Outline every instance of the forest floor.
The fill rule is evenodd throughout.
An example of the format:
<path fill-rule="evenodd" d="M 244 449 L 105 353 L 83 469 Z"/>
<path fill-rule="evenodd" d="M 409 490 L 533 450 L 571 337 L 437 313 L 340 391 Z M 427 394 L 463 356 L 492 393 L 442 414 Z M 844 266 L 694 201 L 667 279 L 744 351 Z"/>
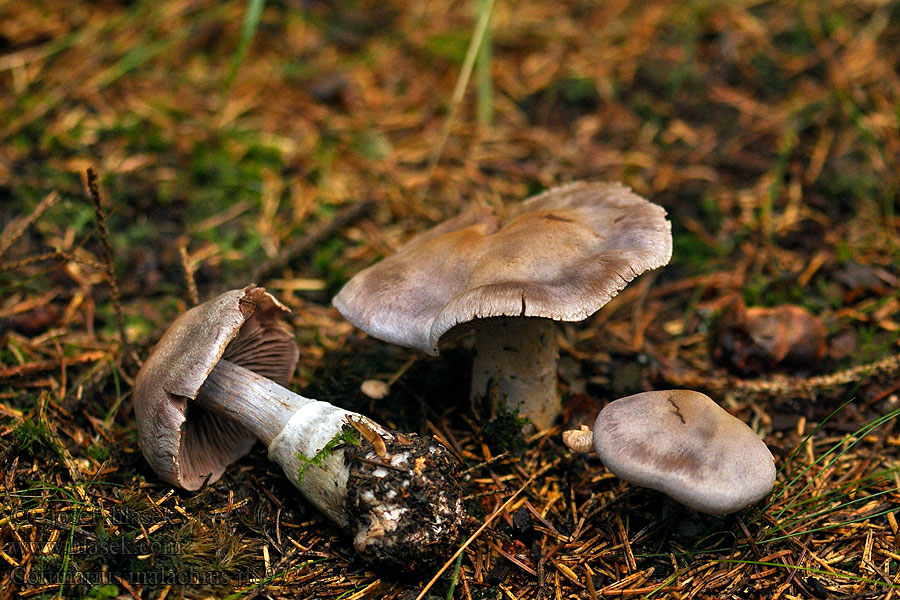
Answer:
<path fill-rule="evenodd" d="M 586 598 L 900 598 L 900 461 L 900 346 L 900 213 L 900 2 L 890 1 L 492 2 L 489 49 L 466 82 L 466 57 L 479 12 L 476 2 L 274 1 L 0 2 L 0 598 L 199 598 L 203 597 L 543 599 Z M 142 360 L 173 318 L 197 302 L 253 281 L 287 304 L 301 351 L 291 389 L 359 411 L 398 429 L 436 436 L 461 461 L 470 535 L 492 520 L 429 587 L 439 568 L 399 578 L 355 556 L 351 540 L 301 499 L 260 445 L 199 494 L 174 489 L 157 478 L 140 454 L 130 392 Z M 588 320 L 559 326 L 564 422 L 525 439 L 514 420 L 490 414 L 468 401 L 470 354 L 462 343 L 433 358 L 369 338 L 342 319 L 329 300 L 349 278 L 430 226 L 474 204 L 511 204 L 554 185 L 575 180 L 619 180 L 666 209 L 675 235 L 672 263 L 638 279 Z M 588 422 L 607 401 L 641 391 L 676 387 L 704 390 L 763 437 L 777 460 L 777 487 L 760 505 L 727 517 L 700 517 L 611 475 L 595 457 L 574 456 L 560 442 L 562 428 Z M 797 306 L 826 331 L 824 340 L 798 338 L 790 325 L 760 332 L 740 309 Z M 359 390 L 366 379 L 395 380 L 386 399 L 373 401 Z M 99 175 L 99 205 L 85 186 L 88 167 Z M 190 586 L 171 579 L 173 572 L 198 577 Z"/>

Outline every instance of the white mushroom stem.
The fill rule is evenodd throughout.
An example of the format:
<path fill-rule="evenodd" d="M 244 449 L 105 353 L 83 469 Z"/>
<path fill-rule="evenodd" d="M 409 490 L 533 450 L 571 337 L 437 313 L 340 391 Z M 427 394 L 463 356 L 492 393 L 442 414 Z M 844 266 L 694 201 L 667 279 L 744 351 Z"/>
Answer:
<path fill-rule="evenodd" d="M 528 418 L 540 430 L 548 429 L 559 415 L 561 408 L 557 387 L 558 344 L 554 324 L 550 319 L 517 317 L 487 318 L 476 327 L 471 393 L 473 401 L 487 396 L 494 408 L 517 413 Z"/>
<path fill-rule="evenodd" d="M 343 506 L 350 467 L 344 463 L 343 448 L 325 456 L 319 468 L 305 468 L 303 479 L 299 480 L 300 468 L 314 457 L 333 439 L 341 434 L 348 417 L 369 421 L 360 415 L 339 408 L 327 403 L 303 397 L 245 368 L 222 359 L 214 368 L 200 389 L 196 401 L 202 406 L 230 416 L 263 441 L 269 449 L 269 458 L 281 465 L 288 477 L 307 499 L 330 518 L 341 525 L 349 525 Z M 379 432 L 389 436 L 381 427 L 372 423 Z"/>
<path fill-rule="evenodd" d="M 424 562 L 427 557 L 415 557 L 425 546 L 455 542 L 462 517 L 461 491 L 455 480 L 455 469 L 444 448 L 430 440 L 389 431 L 366 417 L 324 402 L 303 397 L 245 368 L 221 359 L 209 374 L 195 399 L 198 405 L 230 416 L 267 444 L 270 459 L 282 466 L 287 476 L 306 499 L 336 523 L 355 532 L 354 545 L 361 554 L 409 566 L 417 560 Z M 359 446 L 339 442 L 353 420 L 375 441 L 362 440 Z"/>
<path fill-rule="evenodd" d="M 268 446 L 281 433 L 291 416 L 304 407 L 316 401 L 294 393 L 271 380 L 245 368 L 226 360 L 219 360 L 199 390 L 196 400 L 198 404 L 230 417 L 240 423 Z M 329 438 L 324 430 L 320 430 L 326 443 Z"/>

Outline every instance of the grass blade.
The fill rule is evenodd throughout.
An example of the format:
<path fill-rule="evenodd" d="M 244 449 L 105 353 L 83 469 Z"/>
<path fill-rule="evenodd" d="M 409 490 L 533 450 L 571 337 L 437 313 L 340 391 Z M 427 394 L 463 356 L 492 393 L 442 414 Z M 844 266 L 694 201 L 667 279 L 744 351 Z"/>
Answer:
<path fill-rule="evenodd" d="M 233 83 L 239 69 L 245 58 L 259 25 L 265 0 L 248 0 L 248 5 L 243 24 L 239 44 L 237 49 L 232 57 L 230 66 L 224 82 L 224 95 L 227 96 Z"/>

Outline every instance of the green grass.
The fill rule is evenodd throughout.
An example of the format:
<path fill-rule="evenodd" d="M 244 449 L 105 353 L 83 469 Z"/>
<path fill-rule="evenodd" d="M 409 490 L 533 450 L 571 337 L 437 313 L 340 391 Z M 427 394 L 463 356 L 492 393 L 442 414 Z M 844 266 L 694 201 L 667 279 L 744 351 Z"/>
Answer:
<path fill-rule="evenodd" d="M 744 515 L 747 525 L 758 532 L 754 535 L 756 546 L 775 544 L 786 540 L 830 531 L 856 523 L 871 522 L 885 517 L 896 509 L 892 502 L 893 485 L 900 466 L 873 470 L 856 480 L 834 487 L 826 487 L 823 494 L 814 496 L 808 492 L 822 475 L 857 448 L 863 439 L 900 416 L 900 408 L 876 418 L 856 431 L 847 435 L 817 456 L 812 464 L 797 465 L 806 444 L 824 430 L 831 420 L 852 403 L 852 395 L 808 433 L 784 460 L 778 470 L 781 481 L 763 505 L 752 508 Z M 900 589 L 897 585 L 880 580 L 838 571 L 834 572 L 797 565 L 736 558 L 711 558 L 712 563 L 743 564 L 790 569 L 840 580 L 864 583 L 884 588 Z M 700 556 L 720 554 L 727 551 L 748 551 L 749 543 L 745 541 L 735 542 L 727 548 L 719 545 L 703 546 L 702 542 L 693 548 L 673 554 L 686 568 Z M 860 514 L 853 512 L 862 505 L 879 500 L 883 503 L 880 508 Z M 675 582 L 677 574 L 658 585 L 660 590 Z M 742 540 L 746 537 L 732 524 L 734 539 Z M 815 474 L 809 482 L 804 483 L 804 476 L 815 469 Z M 795 465 L 800 468 L 786 476 L 788 468 Z M 641 557 L 662 556 L 641 553 Z M 841 513 L 852 511 L 850 516 Z M 848 568 L 856 569 L 855 563 Z"/>
<path fill-rule="evenodd" d="M 478 17 L 481 18 L 487 13 L 488 24 L 480 44 L 476 58 L 477 117 L 479 123 L 484 126 L 490 126 L 493 119 L 493 93 L 492 70 L 492 46 L 493 42 L 491 18 L 492 4 L 491 0 L 478 0 Z"/>
<path fill-rule="evenodd" d="M 527 445 L 523 432 L 523 428 L 530 423 L 528 419 L 519 415 L 518 410 L 508 411 L 499 408 L 496 415 L 484 425 L 482 436 L 492 452 L 496 455 L 507 451 L 513 456 L 520 457 L 524 455 Z"/>
<path fill-rule="evenodd" d="M 227 96 L 236 77 L 239 69 L 246 56 L 252 41 L 255 36 L 260 23 L 265 0 L 247 0 L 247 7 L 241 31 L 239 44 L 233 56 L 223 85 L 224 89 L 224 96 Z"/>

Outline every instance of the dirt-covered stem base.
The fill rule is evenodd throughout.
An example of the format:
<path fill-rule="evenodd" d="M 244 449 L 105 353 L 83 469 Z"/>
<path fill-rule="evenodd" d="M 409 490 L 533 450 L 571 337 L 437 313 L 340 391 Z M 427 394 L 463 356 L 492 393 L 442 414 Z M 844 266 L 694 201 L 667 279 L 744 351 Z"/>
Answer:
<path fill-rule="evenodd" d="M 365 558 L 396 569 L 413 570 L 445 559 L 458 544 L 465 516 L 457 465 L 445 447 L 433 440 L 387 430 L 366 417 L 323 402 L 302 397 L 237 365 L 222 360 L 210 374 L 197 399 L 206 408 L 227 413 L 268 443 L 269 458 L 280 465 L 289 479 L 307 500 L 336 523 L 350 531 L 356 550 Z M 265 417 L 283 418 L 278 427 L 266 422 Z M 351 426 L 351 420 L 367 434 L 363 435 Z M 228 394 L 212 392 L 228 389 Z"/>

